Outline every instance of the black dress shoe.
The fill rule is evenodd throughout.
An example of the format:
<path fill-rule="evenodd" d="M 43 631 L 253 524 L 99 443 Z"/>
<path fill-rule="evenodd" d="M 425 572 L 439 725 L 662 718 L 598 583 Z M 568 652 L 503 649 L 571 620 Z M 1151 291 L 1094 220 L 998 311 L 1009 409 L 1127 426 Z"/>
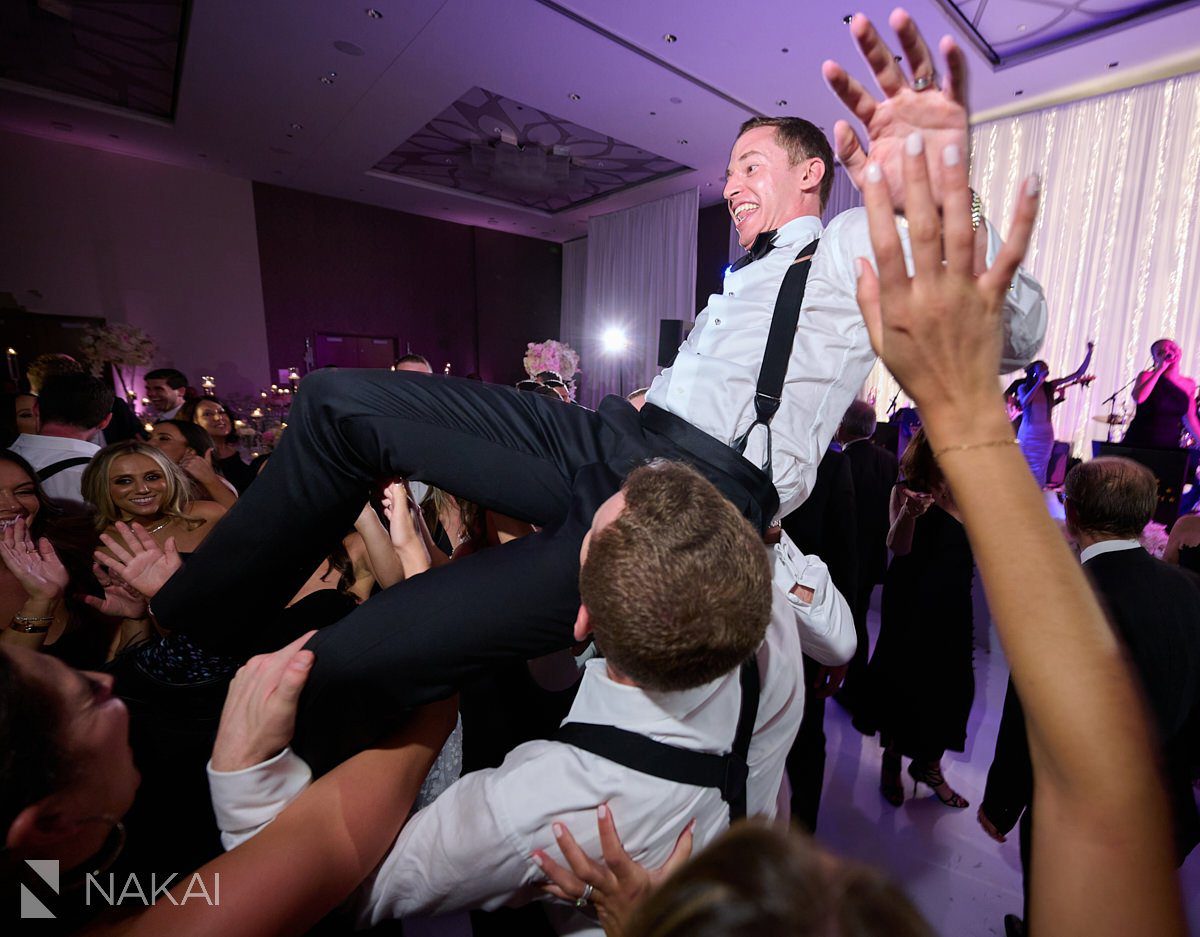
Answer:
<path fill-rule="evenodd" d="M 1024 921 L 1018 916 L 1014 914 L 1006 914 L 1003 919 L 1006 937 L 1025 937 L 1026 933 L 1026 929 Z"/>

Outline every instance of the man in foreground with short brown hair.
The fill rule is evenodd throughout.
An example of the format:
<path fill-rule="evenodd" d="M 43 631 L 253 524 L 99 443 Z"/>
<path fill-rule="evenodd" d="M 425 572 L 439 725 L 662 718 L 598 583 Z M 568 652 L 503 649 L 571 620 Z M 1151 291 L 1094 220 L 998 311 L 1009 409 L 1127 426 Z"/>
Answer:
<path fill-rule="evenodd" d="M 813 580 L 814 601 L 801 616 L 772 580 L 771 563 L 756 531 L 715 487 L 685 464 L 661 461 L 636 469 L 594 515 L 581 547 L 580 603 L 574 629 L 577 640 L 593 636 L 605 658 L 589 661 L 570 713 L 556 740 L 529 742 L 513 750 L 499 768 L 469 773 L 408 822 L 377 874 L 360 893 L 359 923 L 479 907 L 490 909 L 539 897 L 544 878 L 533 855 L 539 850 L 565 862 L 553 841 L 553 826 L 566 825 L 584 849 L 599 850 L 595 811 L 615 811 L 628 853 L 651 867 L 665 860 L 684 833 L 706 844 L 728 826 L 732 812 L 774 817 L 787 754 L 803 711 L 799 625 L 818 627 L 837 601 L 848 619 L 837 592 Z M 308 769 L 287 749 L 273 760 L 227 773 L 210 770 L 214 804 L 227 848 L 250 837 L 308 783 Z M 685 765 L 734 764 L 742 729 L 746 732 L 741 791 L 666 778 L 661 766 L 681 757 Z M 596 730 L 619 737 L 626 747 L 599 756 L 587 736 Z M 632 769 L 638 746 L 653 748 L 657 759 Z M 746 670 L 757 674 L 757 703 L 747 681 Z"/>

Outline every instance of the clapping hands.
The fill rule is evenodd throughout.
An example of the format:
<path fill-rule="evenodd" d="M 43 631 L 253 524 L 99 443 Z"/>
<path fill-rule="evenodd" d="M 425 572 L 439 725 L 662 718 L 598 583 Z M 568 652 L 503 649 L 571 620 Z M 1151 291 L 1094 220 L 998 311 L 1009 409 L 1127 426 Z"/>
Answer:
<path fill-rule="evenodd" d="M 34 542 L 26 518 L 18 517 L 14 523 L 5 529 L 0 544 L 0 559 L 18 581 L 31 599 L 53 602 L 61 598 L 69 582 L 69 575 L 48 539 L 44 537 Z"/>

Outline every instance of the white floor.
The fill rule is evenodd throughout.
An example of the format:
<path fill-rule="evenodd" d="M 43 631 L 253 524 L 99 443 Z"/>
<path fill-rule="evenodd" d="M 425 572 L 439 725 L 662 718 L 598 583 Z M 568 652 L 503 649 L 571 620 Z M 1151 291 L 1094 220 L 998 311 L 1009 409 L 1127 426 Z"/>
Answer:
<path fill-rule="evenodd" d="M 877 739 L 866 739 L 852 728 L 846 712 L 834 702 L 826 710 L 827 764 L 817 838 L 840 854 L 884 868 L 903 886 L 940 934 L 956 937 L 1003 937 L 1003 914 L 1021 911 L 1020 866 L 1015 831 L 1006 844 L 996 844 L 977 826 L 976 815 L 994 748 L 1007 678 L 1007 665 L 991 630 L 977 590 L 978 621 L 975 660 L 976 696 L 970 719 L 966 753 L 948 753 L 942 764 L 949 783 L 972 804 L 964 811 L 945 807 L 922 786 L 919 799 L 913 800 L 911 779 L 904 775 L 906 802 L 895 809 L 878 794 L 880 751 Z M 1181 873 L 1191 932 L 1200 936 L 1200 848 L 1191 854 Z M 878 625 L 877 611 L 871 611 L 872 648 Z"/>

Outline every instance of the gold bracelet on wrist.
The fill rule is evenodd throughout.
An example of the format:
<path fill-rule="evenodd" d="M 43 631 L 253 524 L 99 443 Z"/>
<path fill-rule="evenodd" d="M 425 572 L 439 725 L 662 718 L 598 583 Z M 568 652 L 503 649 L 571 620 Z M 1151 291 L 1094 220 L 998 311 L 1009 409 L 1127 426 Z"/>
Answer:
<path fill-rule="evenodd" d="M 26 616 L 16 613 L 10 623 L 10 629 L 17 632 L 27 634 L 44 634 L 48 632 L 54 620 L 54 616 Z"/>
<path fill-rule="evenodd" d="M 1001 447 L 1011 445 L 1019 445 L 1019 441 L 1015 438 L 1005 438 L 1007 439 L 993 440 L 981 442 L 947 446 L 933 453 L 934 458 L 940 460 L 945 454 L 958 451 L 964 451 L 985 448 Z"/>
<path fill-rule="evenodd" d="M 982 222 L 983 214 L 982 202 L 977 192 L 972 188 L 969 189 L 971 196 L 971 223 L 973 231 L 977 231 Z"/>

